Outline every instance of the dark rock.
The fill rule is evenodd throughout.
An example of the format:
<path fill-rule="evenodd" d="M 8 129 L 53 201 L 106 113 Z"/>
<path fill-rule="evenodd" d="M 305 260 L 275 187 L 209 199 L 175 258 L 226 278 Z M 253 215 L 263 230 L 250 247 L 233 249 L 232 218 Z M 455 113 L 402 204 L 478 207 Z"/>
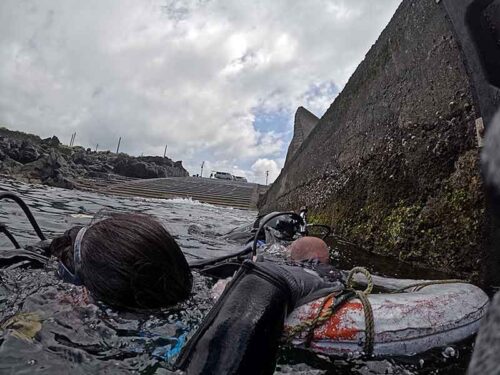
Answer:
<path fill-rule="evenodd" d="M 174 167 L 184 171 L 184 173 L 180 175 L 178 176 L 186 177 L 189 175 L 187 171 L 185 171 L 182 165 L 182 161 L 177 161 L 175 162 L 174 163 Z M 175 177 L 179 177 L 177 176 L 179 175 L 175 175 Z"/>
<path fill-rule="evenodd" d="M 8 157 L 14 160 L 19 160 L 20 151 L 19 149 L 19 145 L 16 144 L 16 142 L 10 142 L 5 149 L 4 149 Z"/>
<path fill-rule="evenodd" d="M 66 175 L 70 174 L 67 168 L 67 163 L 63 157 L 53 149 L 48 154 L 44 154 L 37 160 L 33 162 L 25 164 L 22 169 L 22 172 L 31 178 L 38 178 L 44 183 L 47 181 L 54 181 L 52 186 L 56 186 L 56 184 L 67 184 L 62 182 L 61 178 L 57 177 L 63 173 Z"/>
<path fill-rule="evenodd" d="M 50 147 L 57 147 L 61 145 L 60 141 L 59 140 L 56 136 L 52 136 L 52 137 L 44 139 L 41 141 L 43 145 Z"/>
<path fill-rule="evenodd" d="M 114 172 L 120 175 L 131 177 L 148 179 L 151 178 L 158 178 L 158 167 L 148 163 L 126 158 L 124 158 L 117 162 L 114 168 Z"/>
<path fill-rule="evenodd" d="M 46 178 L 41 180 L 43 183 L 50 186 L 68 189 L 73 189 L 74 187 L 74 183 L 65 177 L 60 174 L 55 174 L 55 176 Z"/>
<path fill-rule="evenodd" d="M 89 159 L 87 159 L 86 155 L 87 155 L 86 153 L 82 151 L 77 151 L 79 152 L 75 152 L 71 157 L 71 159 L 74 163 L 79 164 L 84 164 L 82 165 L 89 164 Z"/>
<path fill-rule="evenodd" d="M 174 163 L 171 159 L 151 156 L 135 158 L 120 155 L 115 161 L 114 166 L 114 173 L 128 177 L 143 178 L 183 177 L 188 175 L 188 173 L 182 166 L 182 162 L 179 161 Z"/>
<path fill-rule="evenodd" d="M 106 178 L 110 174 L 114 173 L 129 177 L 142 178 L 153 178 L 177 176 L 187 176 L 187 172 L 183 167 L 181 162 L 174 162 L 168 158 L 148 156 L 139 158 L 133 157 L 122 153 L 118 155 L 110 153 L 109 151 L 96 153 L 79 146 L 72 147 L 62 146 L 56 136 L 42 140 L 35 136 L 20 132 L 11 131 L 0 127 L 0 173 L 18 175 L 32 179 L 38 180 L 48 185 L 66 188 L 74 188 L 73 178 L 86 177 Z"/>
<path fill-rule="evenodd" d="M 39 155 L 39 154 L 34 144 L 30 143 L 31 142 L 24 141 L 22 144 L 17 156 L 18 157 L 16 160 L 21 163 L 24 164 L 32 162 L 38 159 Z"/>
<path fill-rule="evenodd" d="M 28 177 L 29 178 L 35 178 L 40 179 L 42 175 L 42 171 L 44 171 L 47 165 L 47 163 L 48 155 L 44 154 L 39 159 L 34 162 L 28 163 L 24 165 L 23 165 L 21 170 L 22 174 Z"/>
<path fill-rule="evenodd" d="M 19 173 L 19 172 L 23 166 L 22 164 L 14 160 L 7 156 L 5 156 L 1 163 L 1 167 L 0 170 L 3 173 L 11 175 Z"/>
<path fill-rule="evenodd" d="M 57 152 L 55 150 L 51 150 L 47 159 L 48 165 L 49 163 L 50 168 L 55 169 L 59 169 L 66 166 L 67 164 L 66 160 Z"/>

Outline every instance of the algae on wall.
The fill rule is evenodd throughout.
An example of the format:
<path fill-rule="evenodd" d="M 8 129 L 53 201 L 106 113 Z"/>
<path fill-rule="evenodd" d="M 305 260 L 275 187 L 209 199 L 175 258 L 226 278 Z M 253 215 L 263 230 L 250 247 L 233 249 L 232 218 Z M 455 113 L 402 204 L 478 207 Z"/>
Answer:
<path fill-rule="evenodd" d="M 298 150 L 295 158 L 285 168 L 260 202 L 260 209 L 265 212 L 276 209 L 297 209 L 304 204 L 310 208 L 312 218 L 330 224 L 340 234 L 378 253 L 471 275 L 479 270 L 486 228 L 485 206 L 479 169 L 475 122 L 479 115 L 474 98 L 473 88 L 450 23 L 443 9 L 434 0 L 405 0 L 385 30 L 355 72 L 342 92 Z"/>

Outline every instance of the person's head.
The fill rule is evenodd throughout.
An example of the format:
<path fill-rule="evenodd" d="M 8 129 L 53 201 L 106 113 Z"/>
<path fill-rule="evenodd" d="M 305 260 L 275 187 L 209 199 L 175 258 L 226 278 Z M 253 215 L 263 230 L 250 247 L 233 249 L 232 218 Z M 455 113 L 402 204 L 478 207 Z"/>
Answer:
<path fill-rule="evenodd" d="M 306 236 L 307 237 L 302 237 L 292 242 L 288 248 L 289 253 L 292 260 L 300 262 L 305 261 L 316 260 L 322 263 L 329 264 L 329 252 L 328 245 L 321 239 L 316 237 Z"/>
<path fill-rule="evenodd" d="M 169 306 L 186 299 L 189 295 L 192 287 L 192 277 L 188 263 L 175 240 L 159 222 L 150 216 L 142 214 L 117 214 L 86 227 L 75 227 L 69 230 L 61 237 L 55 239 L 51 246 L 51 254 L 57 256 L 65 267 L 72 273 L 76 275 L 95 298 L 115 306 L 137 308 L 153 308 Z M 75 249 L 81 260 L 75 269 Z"/>

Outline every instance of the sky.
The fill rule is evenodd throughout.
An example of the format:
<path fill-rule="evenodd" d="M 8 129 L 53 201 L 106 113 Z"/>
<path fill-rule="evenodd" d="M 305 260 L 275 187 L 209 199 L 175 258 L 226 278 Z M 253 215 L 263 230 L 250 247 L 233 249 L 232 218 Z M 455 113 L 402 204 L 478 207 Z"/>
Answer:
<path fill-rule="evenodd" d="M 75 145 L 106 150 L 116 150 L 118 138 L 122 137 L 120 151 L 135 155 L 163 155 L 165 147 L 170 158 L 183 161 L 184 167 L 192 174 L 200 173 L 201 162 L 205 161 L 204 174 L 219 170 L 247 177 L 251 182 L 264 183 L 267 170 L 270 183 L 279 175 L 293 131 L 294 113 L 299 106 L 304 106 L 319 117 L 323 115 L 389 21 L 401 0 L 218 0 L 63 0 L 0 0 L 0 125 L 46 137 L 56 135 L 66 145 L 76 131 Z"/>

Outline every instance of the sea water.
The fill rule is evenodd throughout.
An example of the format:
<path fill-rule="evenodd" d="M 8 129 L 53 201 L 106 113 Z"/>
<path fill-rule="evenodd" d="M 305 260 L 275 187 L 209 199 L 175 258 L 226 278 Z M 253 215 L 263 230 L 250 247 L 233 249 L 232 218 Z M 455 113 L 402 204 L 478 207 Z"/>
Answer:
<path fill-rule="evenodd" d="M 81 288 L 60 281 L 56 274 L 57 262 L 53 259 L 43 269 L 17 268 L 0 270 L 0 373 L 24 374 L 39 373 L 62 373 L 83 374 L 106 373 L 166 374 L 173 370 L 172 366 L 178 353 L 213 305 L 210 291 L 215 281 L 195 273 L 193 295 L 189 300 L 169 309 L 143 311 L 118 311 L 98 302 L 90 303 Z M 89 224 L 94 217 L 110 212 L 142 212 L 156 216 L 176 238 L 188 260 L 211 258 L 231 253 L 238 249 L 238 245 L 226 242 L 221 237 L 233 228 L 253 221 L 257 213 L 253 211 L 219 207 L 185 199 L 164 200 L 116 197 L 81 191 L 59 189 L 7 180 L 0 182 L 0 191 L 14 192 L 26 201 L 46 236 L 52 239 L 74 225 Z M 276 374 L 457 374 L 464 373 L 471 353 L 472 339 L 458 344 L 436 349 L 422 355 L 411 357 L 379 359 L 343 359 L 320 356 L 305 351 L 283 347 L 279 352 Z M 415 268 L 403 263 L 367 254 L 350 243 L 329 240 L 337 265 L 342 268 L 349 268 L 354 265 L 366 266 L 372 272 L 388 276 L 419 278 L 441 278 L 446 276 L 439 273 Z M 38 239 L 29 222 L 16 204 L 3 199 L 0 203 L 0 223 L 6 224 L 21 244 L 35 243 Z M 13 248 L 8 239 L 0 234 L 0 249 Z"/>

